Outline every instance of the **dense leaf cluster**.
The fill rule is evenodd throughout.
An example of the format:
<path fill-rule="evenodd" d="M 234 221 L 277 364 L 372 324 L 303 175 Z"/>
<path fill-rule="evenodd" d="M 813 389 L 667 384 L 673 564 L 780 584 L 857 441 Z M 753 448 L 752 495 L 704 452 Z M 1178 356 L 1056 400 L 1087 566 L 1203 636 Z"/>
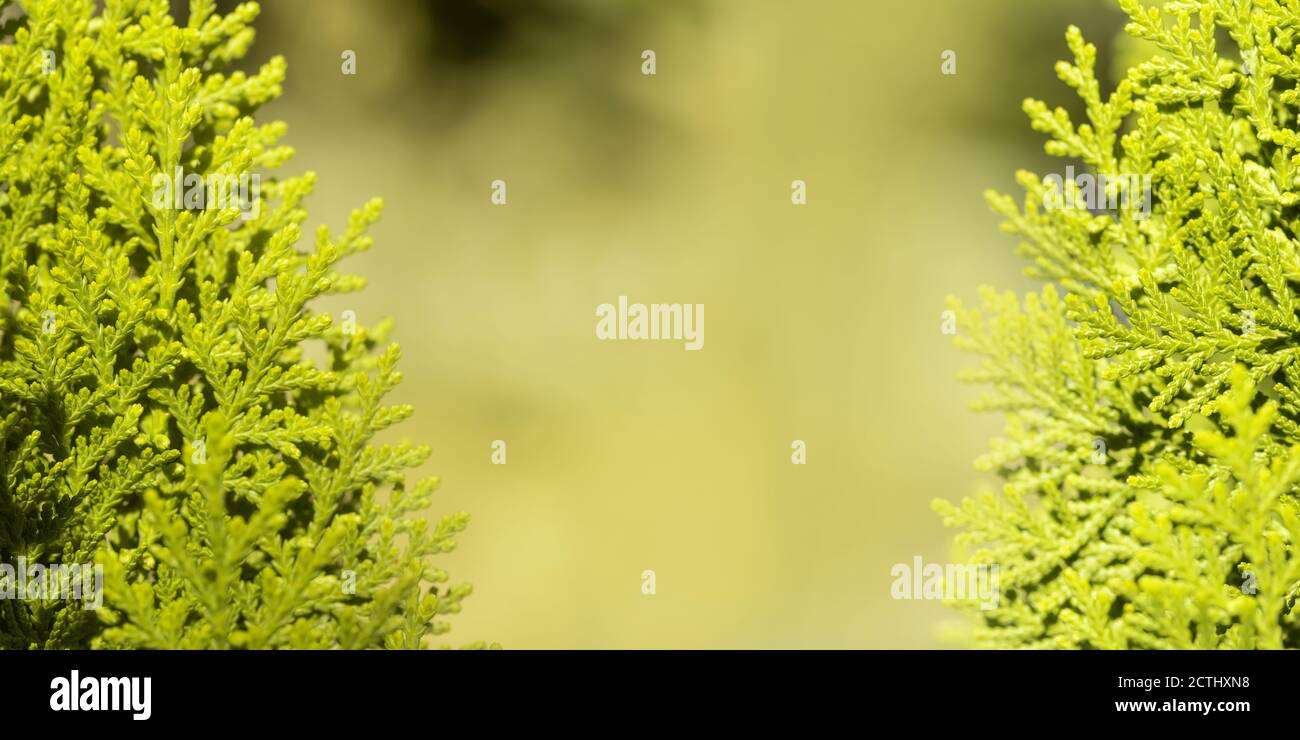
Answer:
<path fill-rule="evenodd" d="M 1119 0 L 1131 19 L 1126 30 L 1153 50 L 1103 99 L 1095 73 L 1096 49 L 1073 27 L 1066 36 L 1075 61 L 1058 63 L 1057 73 L 1083 100 L 1086 123 L 1031 99 L 1024 104 L 1034 129 L 1050 137 L 1045 149 L 1119 190 L 1149 181 L 1149 209 L 1065 207 L 1052 179 L 1021 171 L 1024 203 L 991 192 L 989 202 L 1005 219 L 1004 230 L 1021 237 L 1029 274 L 1048 284 L 1023 300 L 985 288 L 978 311 L 951 301 L 958 316 L 958 343 L 983 359 L 966 377 L 989 388 L 976 407 L 1006 414 L 1007 432 L 977 464 L 1005 480 L 1002 492 L 936 505 L 976 561 L 1000 565 L 1001 606 L 981 614 L 978 641 L 1000 647 L 1167 648 L 1300 648 L 1296 601 L 1300 578 L 1300 523 L 1296 512 L 1300 445 L 1300 207 L 1300 4 L 1292 0 L 1183 0 L 1158 4 Z M 1111 191 L 1109 202 L 1137 204 L 1142 199 Z"/>
<path fill-rule="evenodd" d="M 281 122 L 257 124 L 252 113 L 279 94 L 286 63 L 277 57 L 253 74 L 225 71 L 252 43 L 255 2 L 216 16 L 213 0 L 192 0 L 187 26 L 176 26 L 165 0 L 33 0 L 0 4 L 0 405 L 0 562 L 99 563 L 104 567 L 104 608 L 90 611 L 74 600 L 0 600 L 0 648 L 418 647 L 448 628 L 443 616 L 458 611 L 469 586 L 451 586 L 429 557 L 451 549 L 468 516 L 445 517 L 432 526 L 421 517 L 437 480 L 406 486 L 405 471 L 426 459 L 426 447 L 371 442 L 377 433 L 410 415 L 410 406 L 384 406 L 383 397 L 399 382 L 397 346 L 385 344 L 388 326 L 341 325 L 311 307 L 320 296 L 359 290 L 364 281 L 335 271 L 340 259 L 372 246 L 367 231 L 382 206 L 374 200 L 355 212 L 338 236 L 321 226 L 310 246 L 298 246 L 314 176 L 271 176 L 291 155 Z M 179 171 L 210 178 L 262 177 L 259 207 L 251 219 L 234 206 L 189 208 L 156 199 L 156 175 Z"/>

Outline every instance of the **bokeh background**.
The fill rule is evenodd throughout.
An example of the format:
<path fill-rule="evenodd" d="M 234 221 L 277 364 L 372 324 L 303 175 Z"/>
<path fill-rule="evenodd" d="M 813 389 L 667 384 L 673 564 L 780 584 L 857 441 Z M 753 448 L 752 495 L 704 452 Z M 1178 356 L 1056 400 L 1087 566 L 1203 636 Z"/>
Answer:
<path fill-rule="evenodd" d="M 295 168 L 319 172 L 311 222 L 342 226 L 350 209 L 376 194 L 387 201 L 375 248 L 349 265 L 370 279 L 369 290 L 323 308 L 355 311 L 363 324 L 393 316 L 407 378 L 396 398 L 418 409 L 398 434 L 434 447 L 423 473 L 443 478 L 433 515 L 466 509 L 475 519 L 445 566 L 476 588 L 448 638 L 452 645 L 488 639 L 509 648 L 911 648 L 945 646 L 945 626 L 964 620 L 939 603 L 890 598 L 893 563 L 949 560 L 951 536 L 928 506 L 935 497 L 958 499 L 986 485 L 970 466 L 1001 422 L 965 409 L 975 392 L 952 379 L 965 359 L 939 330 L 945 295 L 972 297 L 982 282 L 1022 290 L 1031 287 L 981 195 L 986 187 L 1011 191 L 1016 167 L 1054 171 L 1019 108 L 1026 95 L 1078 109 L 1051 67 L 1065 55 L 1064 28 L 1077 23 L 1109 64 L 1124 17 L 1105 0 L 266 0 L 251 65 L 282 52 L 290 62 L 285 94 L 265 114 L 288 121 Z M 678 342 L 601 342 L 594 339 L 595 307 L 623 295 L 634 301 L 706 304 L 706 349 L 687 353 Z M 508 206 L 490 204 L 490 182 L 507 181 Z M 808 182 L 808 205 L 789 203 L 794 178 Z M 643 49 L 657 52 L 657 76 L 640 74 Z M 491 465 L 491 442 L 508 443 L 508 464 Z M 957 52 L 957 75 L 940 74 L 942 51 Z M 807 465 L 790 464 L 794 439 L 807 442 Z M 341 75 L 340 54 L 356 51 L 357 75 Z M 657 594 L 641 594 L 641 572 L 657 571 Z"/>

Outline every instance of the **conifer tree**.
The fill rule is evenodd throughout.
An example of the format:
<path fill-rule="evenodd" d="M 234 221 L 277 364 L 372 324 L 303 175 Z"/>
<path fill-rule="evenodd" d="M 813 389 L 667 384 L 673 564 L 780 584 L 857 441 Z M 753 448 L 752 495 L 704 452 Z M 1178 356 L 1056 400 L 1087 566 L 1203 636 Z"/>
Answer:
<path fill-rule="evenodd" d="M 1005 414 L 1006 433 L 976 465 L 1001 477 L 1003 490 L 936 506 L 975 562 L 1000 566 L 1000 606 L 979 613 L 978 643 L 992 647 L 1115 648 L 1300 648 L 1295 597 L 1300 586 L 1300 526 L 1296 496 L 1300 475 L 1300 295 L 1300 87 L 1300 5 L 1290 0 L 1119 1 L 1129 18 L 1126 31 L 1153 49 L 1151 57 L 1132 68 L 1107 97 L 1095 75 L 1097 50 L 1072 26 L 1066 36 L 1074 61 L 1058 63 L 1057 74 L 1082 99 L 1086 122 L 1032 99 L 1023 104 L 1034 129 L 1048 136 L 1046 151 L 1089 175 L 1073 179 L 1019 172 L 1024 201 L 991 192 L 987 198 L 1029 263 L 1026 273 L 1047 285 L 1023 298 L 983 288 L 978 310 L 949 299 L 959 318 L 957 344 L 982 359 L 964 378 L 989 388 L 975 407 Z"/>
<path fill-rule="evenodd" d="M 27 0 L 0 3 L 0 411 L 0 563 L 102 564 L 104 603 L 97 611 L 71 600 L 0 599 L 0 648 L 419 648 L 444 631 L 471 587 L 451 584 L 431 556 L 449 551 L 469 518 L 461 513 L 431 523 L 422 518 L 437 479 L 407 485 L 406 470 L 427 459 L 427 447 L 374 442 L 374 435 L 411 415 L 411 406 L 383 404 L 399 379 L 397 346 L 386 342 L 391 324 L 343 326 L 311 307 L 322 296 L 360 290 L 364 280 L 337 271 L 339 260 L 373 246 L 367 231 L 381 213 L 378 199 L 353 212 L 341 234 L 319 227 L 306 246 L 299 244 L 314 175 L 272 176 L 291 156 L 282 122 L 257 123 L 256 109 L 279 95 L 286 62 L 277 56 L 252 74 L 229 70 L 254 41 L 255 2 L 217 16 L 213 0 L 192 0 L 184 27 L 170 17 L 166 0 Z M 206 183 L 199 202 L 158 195 L 159 179 L 194 173 Z M 261 177 L 252 199 L 221 201 L 210 184 Z"/>

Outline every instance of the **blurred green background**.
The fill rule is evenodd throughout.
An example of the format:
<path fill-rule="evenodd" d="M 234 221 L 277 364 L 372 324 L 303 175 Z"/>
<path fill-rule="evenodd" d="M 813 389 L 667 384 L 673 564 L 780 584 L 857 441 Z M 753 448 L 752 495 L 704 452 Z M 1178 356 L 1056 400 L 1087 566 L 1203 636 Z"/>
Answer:
<path fill-rule="evenodd" d="M 395 317 L 406 379 L 396 399 L 418 407 L 399 434 L 435 448 L 423 472 L 443 478 L 433 514 L 467 509 L 475 519 L 445 566 L 476 589 L 448 639 L 453 645 L 486 638 L 510 647 L 916 648 L 940 646 L 943 625 L 964 619 L 937 602 L 892 600 L 889 591 L 893 563 L 949 560 L 951 536 L 928 506 L 933 497 L 961 498 L 981 485 L 971 464 L 1001 423 L 965 410 L 974 392 L 952 379 L 964 359 L 939 330 L 945 294 L 971 298 L 981 282 L 1026 290 L 1014 248 L 982 201 L 985 187 L 1011 190 L 1016 167 L 1055 172 L 1019 108 L 1026 95 L 1069 106 L 1069 92 L 1052 73 L 1070 22 L 1101 47 L 1103 70 L 1123 17 L 1104 0 L 713 0 L 443 0 L 439 2 L 268 0 L 251 64 L 283 52 L 290 62 L 285 94 L 265 114 L 287 121 L 297 156 L 289 168 L 320 173 L 311 222 L 341 227 L 350 209 L 379 194 L 388 204 L 375 249 L 349 266 L 371 280 L 368 291 L 322 308 L 356 311 L 362 324 Z M 706 304 L 706 349 L 687 353 L 678 342 L 597 342 L 594 307 L 622 295 L 634 301 Z M 488 188 L 496 178 L 508 182 L 508 206 L 492 206 Z M 808 182 L 808 205 L 789 203 L 794 178 Z M 640 74 L 643 49 L 657 52 L 657 76 Z M 508 465 L 491 465 L 491 442 L 508 443 Z M 340 74 L 342 50 L 357 52 L 357 75 Z M 794 439 L 807 441 L 807 465 L 790 464 Z M 957 52 L 957 75 L 941 75 L 941 53 Z M 657 594 L 641 594 L 641 572 L 657 573 Z"/>

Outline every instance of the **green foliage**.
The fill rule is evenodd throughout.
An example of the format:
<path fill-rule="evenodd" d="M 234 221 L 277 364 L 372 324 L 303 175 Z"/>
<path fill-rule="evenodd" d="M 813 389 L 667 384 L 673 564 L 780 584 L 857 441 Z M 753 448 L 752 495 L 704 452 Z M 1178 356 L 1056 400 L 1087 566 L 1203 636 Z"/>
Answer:
<path fill-rule="evenodd" d="M 1047 153 L 1073 160 L 1121 188 L 1148 174 L 1153 185 L 1148 218 L 1137 208 L 1102 211 L 1052 205 L 1049 181 L 1030 172 L 1018 172 L 1024 202 L 990 192 L 991 206 L 1005 217 L 1004 230 L 1020 237 L 1029 275 L 1048 281 L 1041 294 L 1018 297 L 985 289 L 979 311 L 949 300 L 958 317 L 958 344 L 983 358 L 965 377 L 990 387 L 975 406 L 1007 415 L 1006 433 L 976 465 L 1003 478 L 1003 492 L 936 506 L 977 561 L 1000 564 L 1001 605 L 980 615 L 979 643 L 996 647 L 1125 648 L 1300 648 L 1296 603 L 1300 580 L 1296 486 L 1300 478 L 1300 334 L 1296 287 L 1300 277 L 1300 87 L 1300 4 L 1290 0 L 1183 0 L 1150 7 L 1138 0 L 1119 0 L 1131 19 L 1126 31 L 1152 45 L 1154 56 L 1132 68 L 1105 100 L 1094 72 L 1097 51 L 1072 27 L 1066 37 L 1075 61 L 1058 63 L 1057 75 L 1081 96 L 1088 121 L 1075 124 L 1067 112 L 1030 99 L 1024 106 L 1035 130 L 1048 134 Z"/>
<path fill-rule="evenodd" d="M 291 156 L 281 123 L 256 124 L 251 114 L 279 94 L 286 63 L 277 56 L 254 74 L 222 71 L 250 47 L 257 4 L 244 3 L 225 16 L 214 15 L 214 0 L 191 0 L 188 26 L 177 27 L 164 0 L 32 0 L 4 8 L 0 40 L 0 415 L 0 562 L 101 563 L 104 567 L 105 608 L 89 611 L 76 601 L 0 600 L 0 647 L 309 648 L 417 647 L 448 628 L 445 616 L 458 611 L 470 586 L 449 586 L 430 556 L 451 550 L 468 516 L 446 517 L 433 526 L 415 514 L 428 506 L 436 478 L 407 488 L 404 471 L 427 458 L 426 447 L 371 443 L 376 434 L 413 413 L 409 406 L 384 406 L 383 397 L 399 382 L 397 346 L 385 344 L 389 326 L 342 328 L 310 308 L 315 298 L 362 289 L 364 280 L 334 271 L 338 260 L 372 246 L 366 233 L 382 208 L 376 199 L 353 213 L 341 236 L 317 229 L 313 249 L 297 247 L 314 176 L 265 178 L 258 215 L 244 220 L 236 207 L 181 209 L 154 204 L 154 174 L 176 171 L 231 177 L 277 168 Z"/>

